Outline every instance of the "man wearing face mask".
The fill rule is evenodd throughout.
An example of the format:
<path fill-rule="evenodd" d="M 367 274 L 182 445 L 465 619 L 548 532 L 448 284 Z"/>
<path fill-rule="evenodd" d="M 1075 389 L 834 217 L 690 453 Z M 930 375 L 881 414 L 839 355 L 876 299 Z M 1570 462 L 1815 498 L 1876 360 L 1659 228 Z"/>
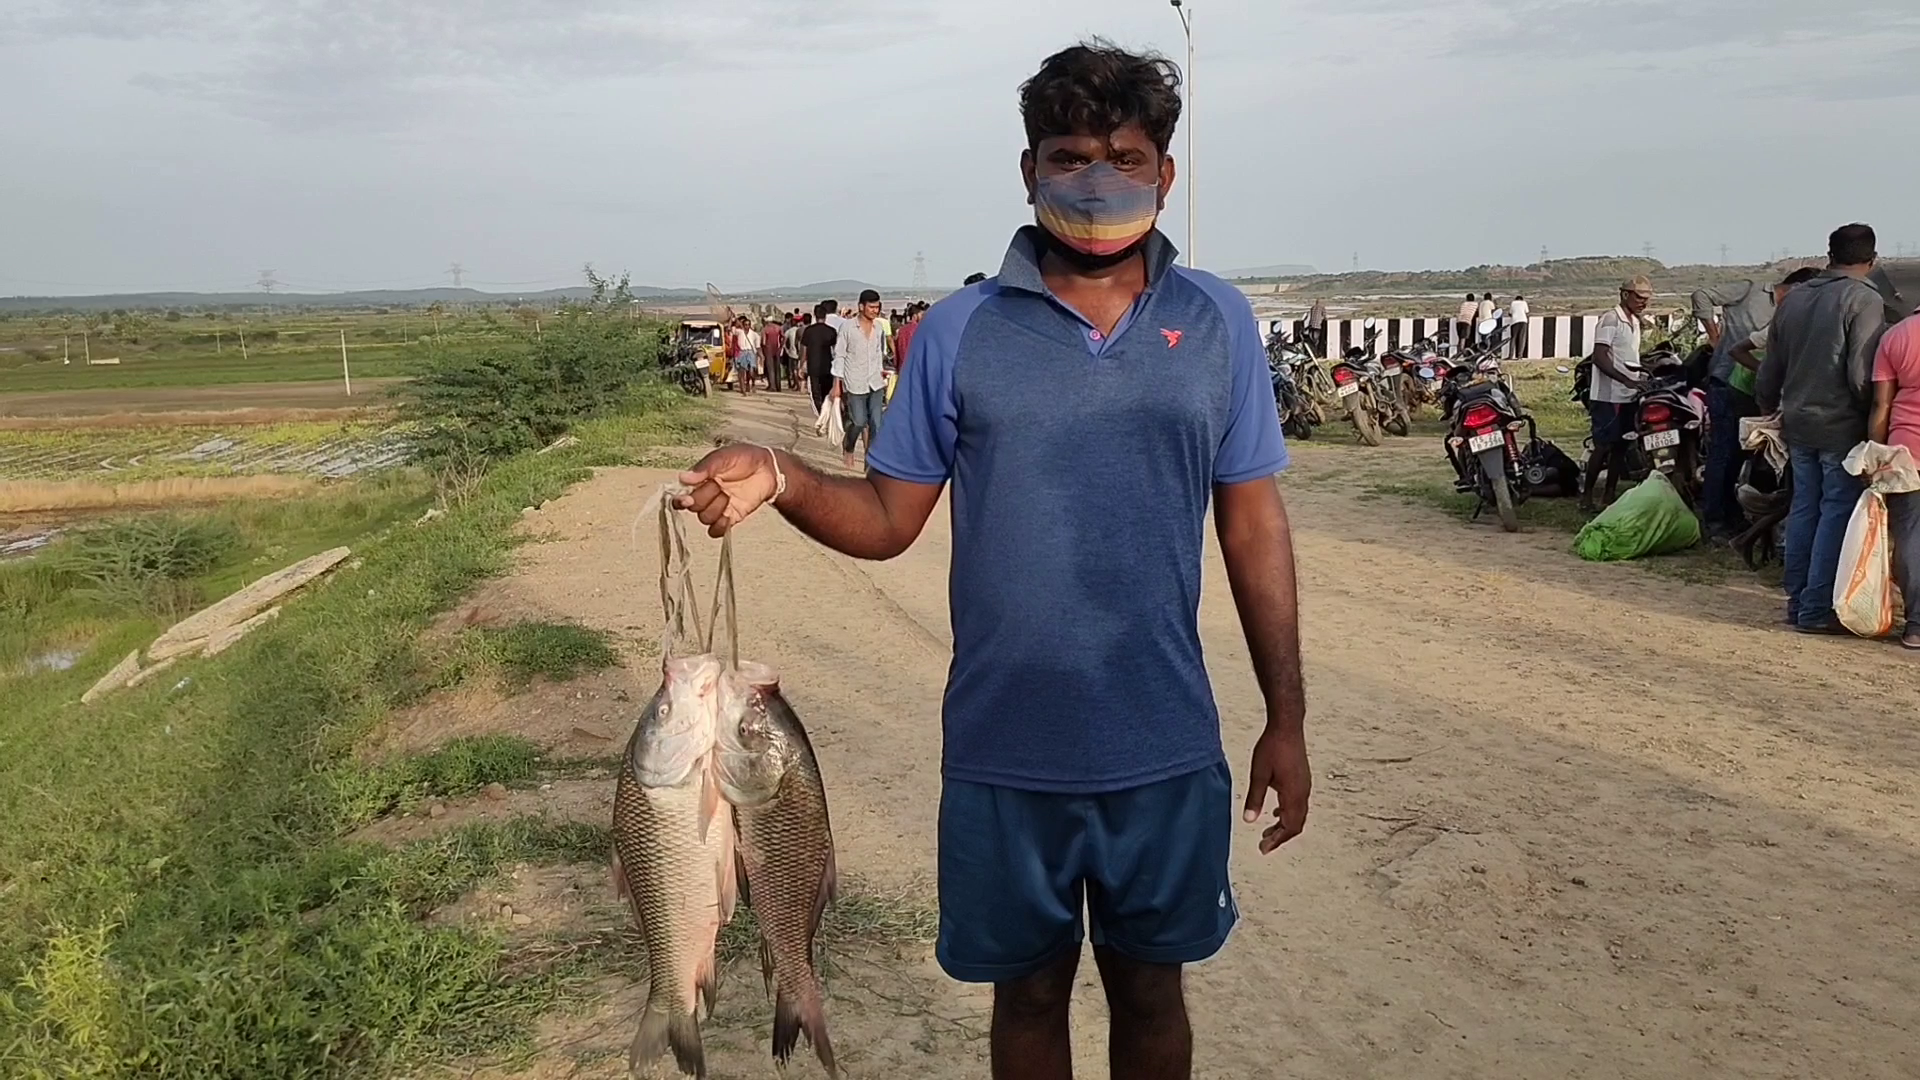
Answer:
<path fill-rule="evenodd" d="M 856 558 L 891 559 L 915 541 L 949 481 L 953 484 L 950 598 L 954 653 L 943 709 L 943 790 L 939 816 L 940 964 L 956 979 L 995 985 L 990 1054 L 996 1079 L 1070 1077 L 1068 1005 L 1088 935 L 1111 1009 L 1110 1058 L 1129 1077 L 1175 1080 L 1191 1076 L 1191 1035 L 1182 990 L 1182 967 L 1215 954 L 1238 917 L 1227 864 L 1236 798 L 1197 632 L 1201 557 L 1210 509 L 1266 710 L 1240 809 L 1250 823 L 1275 806 L 1258 848 L 1268 854 L 1303 830 L 1311 781 L 1305 743 L 1294 565 L 1288 520 L 1274 477 L 1287 464 L 1259 328 L 1245 297 L 1213 276 L 1175 265 L 1176 250 L 1154 224 L 1177 175 L 1168 151 L 1181 108 L 1177 67 L 1096 41 L 1052 55 L 1019 93 L 1028 146 L 1019 165 L 1035 221 L 1015 234 L 999 273 L 934 305 L 919 322 L 893 403 L 861 478 L 826 476 L 782 450 L 740 445 L 715 451 L 682 477 L 694 490 L 677 500 L 719 535 L 767 502 L 814 539 Z"/>

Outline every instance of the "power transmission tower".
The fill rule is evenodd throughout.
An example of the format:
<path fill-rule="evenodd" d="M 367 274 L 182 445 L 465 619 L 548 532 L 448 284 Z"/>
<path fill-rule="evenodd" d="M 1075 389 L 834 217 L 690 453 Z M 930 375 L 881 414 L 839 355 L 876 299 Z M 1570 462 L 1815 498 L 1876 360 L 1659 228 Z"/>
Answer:
<path fill-rule="evenodd" d="M 1651 241 L 1643 242 L 1642 252 L 1644 257 L 1650 260 L 1654 257 L 1655 248 Z"/>
<path fill-rule="evenodd" d="M 1722 243 L 1719 248 L 1721 257 L 1720 260 L 1722 265 L 1726 265 L 1729 260 L 1729 245 Z"/>
<path fill-rule="evenodd" d="M 1540 249 L 1540 263 L 1545 265 L 1549 260 L 1549 250 L 1547 245 L 1543 244 Z"/>
<path fill-rule="evenodd" d="M 279 283 L 275 277 L 276 270 L 264 269 L 259 272 L 256 284 L 262 291 L 271 294 Z"/>
<path fill-rule="evenodd" d="M 916 296 L 922 294 L 927 290 L 928 282 L 925 257 L 923 252 L 916 252 L 913 262 L 912 288 Z"/>
<path fill-rule="evenodd" d="M 446 272 L 451 277 L 454 288 L 460 288 L 462 285 L 462 279 L 464 272 L 464 267 L 457 261 L 451 263 Z"/>
<path fill-rule="evenodd" d="M 1351 261 L 1351 270 L 1354 272 L 1358 272 L 1360 267 L 1359 262 L 1358 253 L 1354 251 Z"/>

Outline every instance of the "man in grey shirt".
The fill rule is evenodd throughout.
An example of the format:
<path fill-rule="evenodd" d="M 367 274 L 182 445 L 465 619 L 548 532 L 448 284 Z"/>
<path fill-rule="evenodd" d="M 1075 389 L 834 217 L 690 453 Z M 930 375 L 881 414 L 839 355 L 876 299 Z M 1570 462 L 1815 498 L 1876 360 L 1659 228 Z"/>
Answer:
<path fill-rule="evenodd" d="M 863 434 L 870 449 L 877 432 L 886 383 L 887 332 L 880 321 L 881 299 L 877 291 L 869 289 L 860 293 L 858 317 L 843 321 L 836 341 L 832 371 L 835 380 L 834 393 L 844 404 L 846 411 L 846 432 L 843 450 L 847 467 L 855 467 L 854 450 Z"/>
<path fill-rule="evenodd" d="M 1714 350 L 1708 373 L 1707 399 L 1710 429 L 1706 456 L 1702 514 L 1710 536 L 1720 541 L 1743 532 L 1746 524 L 1736 496 L 1739 461 L 1739 418 L 1745 413 L 1731 384 L 1734 365 L 1733 349 L 1770 325 L 1774 310 L 1772 290 L 1764 283 L 1748 280 L 1694 291 L 1691 296 L 1692 315 L 1704 325 Z"/>
<path fill-rule="evenodd" d="M 1875 232 L 1867 225 L 1853 223 L 1831 234 L 1829 269 L 1787 295 L 1770 327 L 1766 354 L 1757 377 L 1756 396 L 1763 411 L 1779 411 L 1792 469 L 1793 498 L 1785 538 L 1785 583 L 1789 621 L 1802 633 L 1847 634 L 1836 619 L 1833 603 L 1834 583 L 1848 522 L 1862 488 L 1860 480 L 1846 471 L 1843 462 L 1850 449 L 1868 437 L 1874 355 L 1886 323 L 1885 297 L 1867 280 L 1877 261 Z"/>

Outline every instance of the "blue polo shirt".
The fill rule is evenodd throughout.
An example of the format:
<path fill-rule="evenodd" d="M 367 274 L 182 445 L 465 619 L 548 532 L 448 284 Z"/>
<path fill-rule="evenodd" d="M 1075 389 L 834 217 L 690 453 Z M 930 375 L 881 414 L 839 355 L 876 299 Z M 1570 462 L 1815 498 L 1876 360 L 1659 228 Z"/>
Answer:
<path fill-rule="evenodd" d="M 949 296 L 924 315 L 868 464 L 872 471 L 912 483 L 953 485 L 950 608 L 955 649 L 943 709 L 944 775 L 959 780 L 1036 791 L 1083 793 L 1123 790 L 1202 769 L 1223 760 L 1218 714 L 1204 665 L 1197 623 L 1206 518 L 1214 485 L 1266 480 L 1288 464 L 1264 350 L 1248 299 L 1212 275 L 1173 265 L 1177 252 L 1157 230 L 1147 242 L 1149 287 L 1108 336 L 1053 296 L 1040 277 L 1037 228 L 1016 234 L 998 276 Z"/>

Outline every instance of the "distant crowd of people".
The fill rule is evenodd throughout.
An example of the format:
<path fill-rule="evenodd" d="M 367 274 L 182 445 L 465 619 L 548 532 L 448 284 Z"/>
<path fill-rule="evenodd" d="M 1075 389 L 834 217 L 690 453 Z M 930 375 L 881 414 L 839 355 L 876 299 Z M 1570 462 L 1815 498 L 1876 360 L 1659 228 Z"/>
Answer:
<path fill-rule="evenodd" d="M 829 407 L 841 409 L 846 433 L 842 445 L 848 466 L 855 465 L 855 448 L 872 443 L 901 370 L 910 354 L 911 341 L 929 304 L 919 300 L 885 314 L 880 293 L 871 289 L 861 292 L 852 314 L 842 314 L 838 299 L 821 300 L 811 311 L 796 310 L 755 321 L 748 315 L 736 316 L 725 345 L 735 391 L 750 395 L 763 386 L 767 391 L 807 391 L 816 414 Z"/>

